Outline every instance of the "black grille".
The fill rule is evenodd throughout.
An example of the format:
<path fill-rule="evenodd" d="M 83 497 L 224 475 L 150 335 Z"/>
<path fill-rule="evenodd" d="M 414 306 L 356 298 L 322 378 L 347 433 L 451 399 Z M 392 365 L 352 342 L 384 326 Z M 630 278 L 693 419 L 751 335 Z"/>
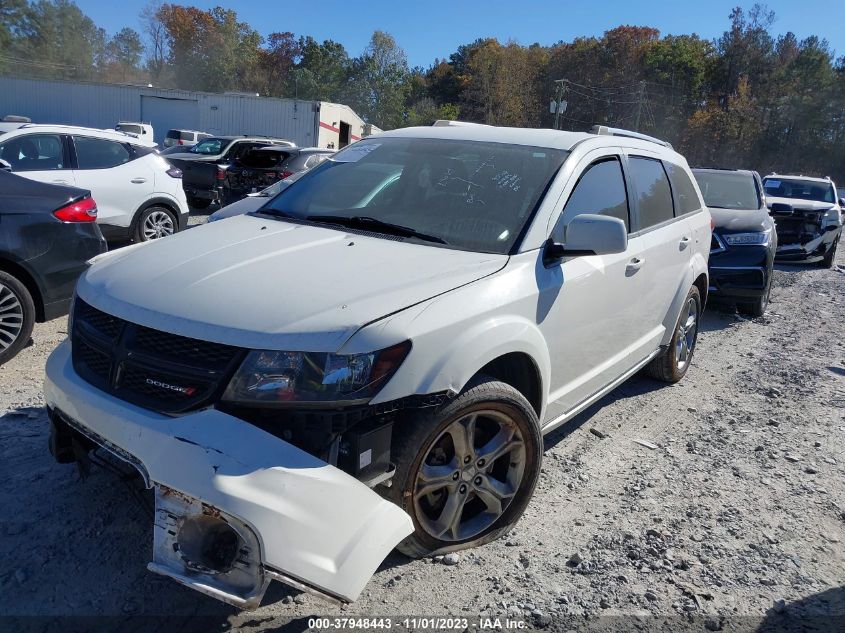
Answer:
<path fill-rule="evenodd" d="M 144 327 L 107 314 L 77 298 L 74 309 L 72 339 L 74 368 L 81 377 L 95 386 L 133 404 L 164 413 L 172 414 L 181 413 L 206 406 L 219 396 L 247 351 L 237 347 L 193 339 Z"/>

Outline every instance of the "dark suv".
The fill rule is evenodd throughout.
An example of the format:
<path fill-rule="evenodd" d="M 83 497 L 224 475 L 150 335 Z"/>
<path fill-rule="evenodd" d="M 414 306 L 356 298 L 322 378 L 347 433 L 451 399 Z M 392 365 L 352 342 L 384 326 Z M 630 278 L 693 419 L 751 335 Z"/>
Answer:
<path fill-rule="evenodd" d="M 769 299 L 774 258 L 777 247 L 777 236 L 766 206 L 761 179 L 756 170 L 692 169 L 706 204 L 710 210 L 714 225 L 709 260 L 710 282 L 710 296 L 712 300 L 736 303 L 739 310 L 752 316 L 761 316 L 765 311 Z"/>

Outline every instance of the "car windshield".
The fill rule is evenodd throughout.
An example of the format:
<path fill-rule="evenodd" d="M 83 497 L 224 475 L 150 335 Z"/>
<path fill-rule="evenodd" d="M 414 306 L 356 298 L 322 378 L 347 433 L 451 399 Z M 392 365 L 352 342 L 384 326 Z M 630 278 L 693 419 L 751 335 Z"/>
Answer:
<path fill-rule="evenodd" d="M 706 205 L 712 208 L 757 210 L 762 205 L 753 174 L 724 171 L 706 171 L 692 170 L 697 181 Z"/>
<path fill-rule="evenodd" d="M 232 141 L 227 139 L 215 138 L 208 138 L 191 147 L 189 151 L 193 153 L 208 155 L 214 155 L 222 153 L 225 149 Z"/>
<path fill-rule="evenodd" d="M 120 124 L 116 126 L 116 130 L 136 134 L 140 134 L 143 129 L 141 126 L 132 124 Z"/>
<path fill-rule="evenodd" d="M 766 195 L 776 197 L 799 199 L 831 203 L 835 203 L 835 193 L 831 184 L 823 182 L 811 181 L 799 179 L 766 178 L 763 182 Z"/>
<path fill-rule="evenodd" d="M 550 182 L 569 153 L 563 150 L 518 145 L 458 140 L 411 138 L 379 138 L 360 141 L 333 155 L 271 200 L 262 212 L 317 221 L 350 225 L 356 222 L 377 232 L 390 233 L 389 226 L 403 230 L 408 238 L 419 237 L 457 249 L 507 254 L 516 242 Z"/>

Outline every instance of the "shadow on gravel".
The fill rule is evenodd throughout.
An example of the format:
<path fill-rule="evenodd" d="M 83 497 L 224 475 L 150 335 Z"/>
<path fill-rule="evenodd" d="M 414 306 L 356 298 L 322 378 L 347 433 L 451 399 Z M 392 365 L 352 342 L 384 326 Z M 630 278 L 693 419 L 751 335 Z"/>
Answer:
<path fill-rule="evenodd" d="M 768 610 L 756 633 L 787 633 L 798 632 L 805 633 L 840 632 L 845 631 L 845 586 L 839 586 L 790 603 L 782 601 L 776 601 L 773 607 Z"/>

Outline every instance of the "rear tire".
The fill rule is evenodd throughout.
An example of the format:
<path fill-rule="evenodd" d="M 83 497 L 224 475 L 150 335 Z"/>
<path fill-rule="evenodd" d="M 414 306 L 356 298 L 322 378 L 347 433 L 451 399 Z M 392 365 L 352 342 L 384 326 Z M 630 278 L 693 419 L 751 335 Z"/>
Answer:
<path fill-rule="evenodd" d="M 35 306 L 31 295 L 27 288 L 17 279 L 4 271 L 0 271 L 0 365 L 10 360 L 20 352 L 29 343 L 35 320 Z"/>
<path fill-rule="evenodd" d="M 197 198 L 191 197 L 187 198 L 188 205 L 192 208 L 199 210 L 203 210 L 209 207 L 211 203 L 210 199 Z"/>
<path fill-rule="evenodd" d="M 536 412 L 523 395 L 509 385 L 486 376 L 480 376 L 469 384 L 461 394 L 441 409 L 418 412 L 396 423 L 393 441 L 393 457 L 396 467 L 393 484 L 384 494 L 411 516 L 416 531 L 398 545 L 397 549 L 410 557 L 417 558 L 483 545 L 497 539 L 509 531 L 522 515 L 532 496 L 540 473 L 543 444 Z"/>
<path fill-rule="evenodd" d="M 700 292 L 696 286 L 692 286 L 685 300 L 668 349 L 649 363 L 646 368 L 647 373 L 654 378 L 669 383 L 675 383 L 681 380 L 686 373 L 691 363 L 697 339 L 699 321 L 701 313 L 701 303 Z"/>
<path fill-rule="evenodd" d="M 144 242 L 169 236 L 178 232 L 178 223 L 176 218 L 172 211 L 163 206 L 151 206 L 140 212 L 136 221 L 133 237 L 134 241 L 139 242 Z"/>

